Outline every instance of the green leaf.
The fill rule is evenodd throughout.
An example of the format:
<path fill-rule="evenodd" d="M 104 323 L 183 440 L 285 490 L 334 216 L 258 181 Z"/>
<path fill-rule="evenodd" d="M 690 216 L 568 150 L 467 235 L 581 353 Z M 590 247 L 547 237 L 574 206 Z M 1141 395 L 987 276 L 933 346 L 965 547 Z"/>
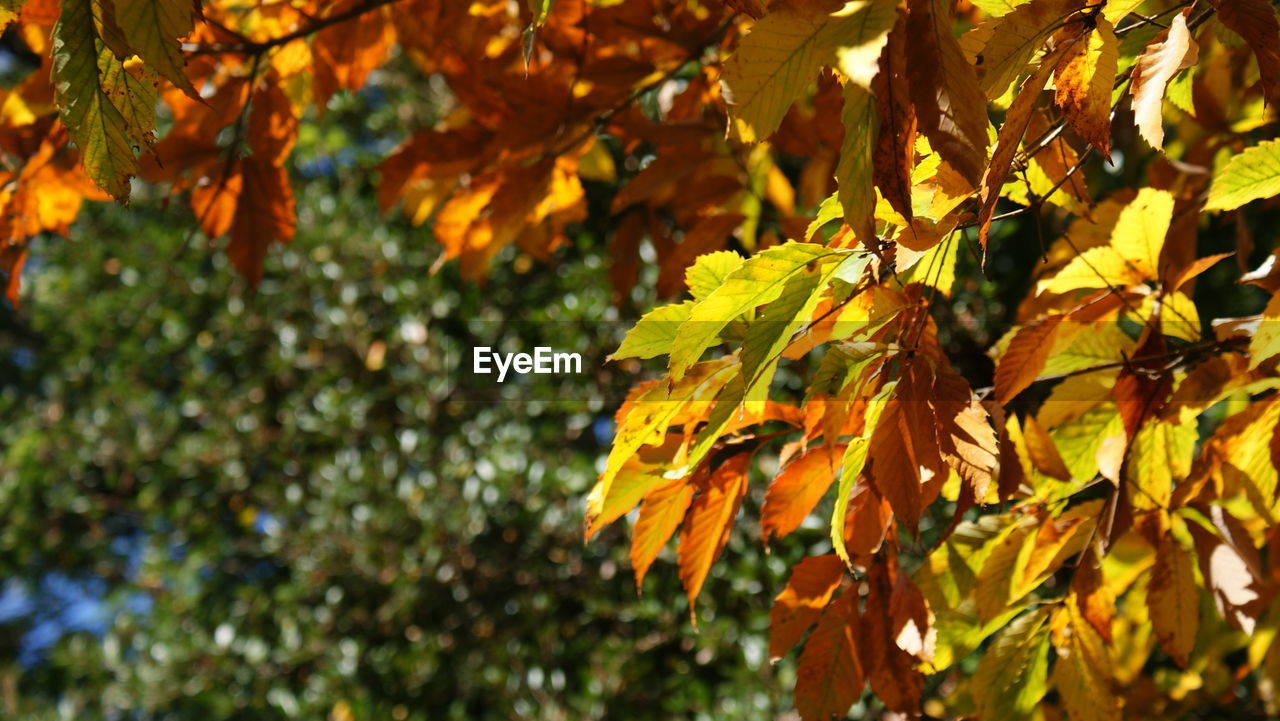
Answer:
<path fill-rule="evenodd" d="M 707 348 L 714 344 L 720 332 L 730 321 L 757 306 L 772 302 L 780 296 L 787 280 L 812 263 L 851 252 L 831 249 L 816 244 L 789 242 L 782 245 L 769 248 L 747 260 L 737 269 L 726 276 L 724 282 L 695 306 L 690 315 L 679 328 L 671 353 L 669 366 L 671 379 L 676 382 L 683 377 L 685 370 L 697 360 Z"/>
<path fill-rule="evenodd" d="M 117 66 L 119 62 L 96 34 L 91 0 L 64 0 L 60 18 L 54 28 L 52 48 L 55 97 L 64 124 L 81 152 L 81 160 L 90 178 L 118 200 L 127 200 L 129 193 L 129 179 L 140 170 L 130 141 L 144 139 L 151 130 L 143 125 L 145 118 L 139 111 L 136 94 L 142 89 L 126 77 L 128 73 Z"/>
<path fill-rule="evenodd" d="M 626 334 L 619 348 L 610 356 L 609 360 L 632 358 L 646 359 L 669 353 L 680 324 L 687 319 L 696 302 L 686 301 L 681 303 L 671 304 L 657 308 L 645 314 Z"/>
<path fill-rule="evenodd" d="M 837 490 L 837 495 L 830 528 L 830 536 L 836 553 L 847 565 L 851 564 L 844 536 L 844 524 L 853 487 L 865 464 L 871 439 L 878 423 L 882 411 L 897 385 L 896 381 L 886 384 L 867 404 L 862 435 L 850 440 L 843 459 Z"/>
<path fill-rule="evenodd" d="M 763 400 L 781 355 L 795 333 L 809 322 L 831 279 L 842 266 L 853 263 L 865 268 L 866 259 L 847 255 L 841 263 L 831 259 L 817 263 L 815 268 L 802 270 L 786 282 L 779 297 L 767 305 L 756 320 L 750 322 L 741 352 L 741 359 L 746 386 L 746 398 L 748 402 Z"/>
<path fill-rule="evenodd" d="M 154 132 L 156 121 L 156 104 L 158 100 L 158 80 L 155 74 L 145 67 L 136 66 L 132 72 L 111 52 L 104 50 L 98 57 L 98 67 L 103 87 L 110 88 L 108 96 L 125 121 L 125 131 L 136 147 L 150 148 L 155 139 Z"/>
<path fill-rule="evenodd" d="M 117 21 L 128 43 L 145 63 L 193 99 L 200 97 L 184 70 L 185 62 L 181 52 L 179 39 L 189 34 L 193 29 L 192 4 L 189 0 L 114 0 Z"/>
<path fill-rule="evenodd" d="M 871 243 L 875 237 L 874 215 L 876 198 L 873 182 L 873 154 L 878 123 L 876 107 L 870 92 L 852 83 L 847 83 L 844 89 L 844 102 L 842 117 L 845 131 L 836 172 L 839 202 L 844 214 L 844 220 L 860 242 Z"/>
<path fill-rule="evenodd" d="M 734 251 L 722 250 L 698 256 L 693 265 L 684 271 L 686 285 L 696 300 L 703 300 L 720 285 L 728 275 L 742 265 L 744 258 Z"/>
<path fill-rule="evenodd" d="M 1214 174 L 1205 210 L 1229 210 L 1237 208 L 1253 200 L 1270 198 L 1280 194 L 1280 140 L 1267 140 L 1231 158 L 1225 167 Z"/>
<path fill-rule="evenodd" d="M 1047 609 L 1040 608 L 1013 621 L 986 651 L 970 684 L 980 719 L 1018 719 L 1030 716 L 1046 692 L 1048 669 L 1048 653 L 1050 642 Z"/>

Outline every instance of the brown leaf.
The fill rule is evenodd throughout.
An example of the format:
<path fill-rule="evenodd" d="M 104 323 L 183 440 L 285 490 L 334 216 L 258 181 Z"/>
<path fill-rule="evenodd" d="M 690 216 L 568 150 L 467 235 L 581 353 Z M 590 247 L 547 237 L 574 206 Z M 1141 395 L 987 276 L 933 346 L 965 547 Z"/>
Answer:
<path fill-rule="evenodd" d="M 880 70 L 873 80 L 872 89 L 879 118 L 879 132 L 873 158 L 873 175 L 875 184 L 896 212 L 908 221 L 912 219 L 910 174 L 913 163 L 917 121 L 914 107 L 911 103 L 906 54 L 906 13 L 899 7 L 899 17 L 888 38 L 880 57 Z"/>
<path fill-rule="evenodd" d="M 975 187 L 980 183 L 988 145 L 986 99 L 980 88 L 974 68 L 967 60 L 953 32 L 954 21 L 950 3 L 945 0 L 908 0 L 909 14 L 905 30 L 911 41 L 907 46 L 907 66 L 911 80 L 909 89 L 921 132 L 928 138 L 931 147 L 938 152 L 942 159 Z"/>
<path fill-rule="evenodd" d="M 804 633 L 816 622 L 833 594 L 838 589 L 845 572 L 844 563 L 834 553 L 818 556 L 806 557 L 793 567 L 785 587 L 774 600 L 770 615 L 769 640 L 769 652 L 771 660 L 778 660 L 799 642 Z"/>
<path fill-rule="evenodd" d="M 850 707 L 861 695 L 864 684 L 863 669 L 855 639 L 859 625 L 856 594 L 845 593 L 833 603 L 829 604 L 805 646 L 797 665 L 794 702 L 802 721 L 822 721 L 846 715 Z"/>
<path fill-rule="evenodd" d="M 1141 136 L 1156 150 L 1163 149 L 1164 128 L 1163 123 L 1163 100 L 1168 83 L 1179 71 L 1195 64 L 1198 59 L 1198 46 L 1192 38 L 1186 22 L 1192 8 L 1188 8 L 1172 18 L 1169 29 L 1159 33 L 1138 57 L 1133 68 L 1131 85 L 1132 103 L 1135 123 Z"/>
<path fill-rule="evenodd" d="M 1280 27 L 1272 4 L 1266 0 L 1218 0 L 1214 4 L 1217 11 L 1217 18 L 1227 27 L 1244 39 L 1254 52 L 1259 70 L 1261 87 L 1267 102 L 1273 105 L 1280 99 Z"/>
<path fill-rule="evenodd" d="M 893 599 L 897 576 L 901 573 L 891 559 L 879 555 L 868 569 L 866 580 L 868 591 L 858 647 L 863 666 L 867 671 L 872 690 L 888 709 L 911 715 L 918 714 L 924 678 L 918 670 L 915 658 L 898 645 L 893 612 Z"/>
<path fill-rule="evenodd" d="M 991 220 L 995 207 L 1008 176 L 1017 149 L 1021 142 L 1031 118 L 1035 103 L 1061 57 L 1073 47 L 1073 41 L 1066 41 L 1045 56 L 1037 70 L 1026 79 L 1006 113 L 1004 124 L 1000 127 L 990 163 L 983 180 L 981 191 L 982 204 L 978 216 L 979 238 L 985 257 Z"/>
<path fill-rule="evenodd" d="M 361 13 L 349 20 L 331 25 L 317 32 L 311 46 L 314 77 L 313 84 L 317 108 L 323 110 L 332 94 L 340 89 L 357 90 L 363 86 L 369 74 L 385 62 L 395 40 L 394 26 L 384 7 L 375 10 Z M 357 9 L 367 0 L 341 0 L 330 4 L 328 17 Z"/>
<path fill-rule="evenodd" d="M 1007 404 L 1035 380 L 1043 369 L 1053 348 L 1054 337 L 1064 316 L 1052 315 L 1042 321 L 1025 325 L 1019 329 L 998 361 L 994 378 L 995 397 L 998 403 Z"/>

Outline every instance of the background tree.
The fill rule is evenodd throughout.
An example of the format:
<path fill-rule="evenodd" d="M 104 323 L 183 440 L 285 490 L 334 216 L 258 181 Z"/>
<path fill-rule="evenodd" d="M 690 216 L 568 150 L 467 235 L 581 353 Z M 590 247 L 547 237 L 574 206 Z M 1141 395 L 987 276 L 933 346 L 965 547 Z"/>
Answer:
<path fill-rule="evenodd" d="M 442 249 L 432 265 L 480 282 L 507 260 L 523 276 L 533 258 L 564 267 L 606 237 L 614 303 L 624 314 L 662 297 L 691 296 L 647 312 L 610 357 L 621 364 L 592 380 L 597 390 L 665 355 L 666 369 L 632 387 L 587 506 L 587 537 L 634 510 L 631 557 L 639 584 L 672 536 L 690 614 L 759 476 L 771 476 L 759 513 L 763 541 L 812 532 L 774 545 L 800 555 L 771 610 L 770 658 L 800 644 L 794 705 L 804 720 L 858 711 L 1002 718 L 1042 715 L 1078 719 L 1192 715 L 1220 705 L 1232 716 L 1275 713 L 1274 583 L 1268 552 L 1277 512 L 1276 250 L 1266 234 L 1280 185 L 1271 130 L 1280 74 L 1280 24 L 1266 0 L 950 2 L 932 0 L 486 3 L 388 2 L 196 4 L 166 0 L 30 0 L 5 6 L 31 70 L 4 97 L 7 229 L 3 256 L 14 303 L 31 236 L 68 229 L 85 199 L 183 196 L 205 237 L 227 237 L 225 258 L 262 294 L 272 243 L 290 241 L 303 211 L 288 170 L 322 119 L 387 68 L 424 102 L 395 104 L 394 133 L 372 140 L 379 204 L 429 228 Z M 388 341 L 358 348 L 366 368 L 385 363 Z M 19 441 L 11 453 L 28 475 L 41 472 Z M 257 461 L 222 471 L 256 481 Z M 547 318 L 524 298 L 519 316 Z"/>

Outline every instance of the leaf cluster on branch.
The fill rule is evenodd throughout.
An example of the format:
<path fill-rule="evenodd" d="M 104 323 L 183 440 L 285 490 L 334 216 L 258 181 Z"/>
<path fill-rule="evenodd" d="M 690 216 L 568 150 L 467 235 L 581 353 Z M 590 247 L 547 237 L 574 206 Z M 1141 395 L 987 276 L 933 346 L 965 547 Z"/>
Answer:
<path fill-rule="evenodd" d="M 939 712 L 996 719 L 1059 715 L 1085 720 L 1178 715 L 1206 696 L 1248 696 L 1275 713 L 1280 672 L 1278 574 L 1268 561 L 1278 537 L 1280 248 L 1252 271 L 1246 205 L 1271 210 L 1280 191 L 1280 146 L 1267 137 L 1280 89 L 1280 22 L 1267 0 L 728 0 L 538 1 L 343 0 L 266 3 L 172 0 L 5 0 L 0 16 L 43 64 L 3 96 L 0 257 L 14 302 L 28 238 L 43 231 L 66 232 L 84 200 L 128 199 L 134 176 L 186 200 L 198 225 L 254 284 L 272 244 L 292 238 L 296 212 L 288 165 L 302 123 L 390 62 L 405 62 L 441 90 L 438 117 L 414 130 L 377 168 L 380 204 L 430 228 L 448 260 L 477 281 L 507 247 L 546 260 L 592 217 L 608 221 L 617 300 L 624 304 L 649 264 L 659 294 L 690 298 L 649 311 L 625 338 L 615 360 L 668 358 L 664 376 L 639 383 L 617 413 L 617 437 L 587 506 L 587 536 L 637 509 L 631 554 L 639 584 L 672 537 L 691 609 L 727 542 L 761 459 L 778 460 L 759 521 L 765 541 L 790 536 L 830 497 L 829 552 L 797 564 L 773 611 L 771 656 L 801 645 L 794 700 L 805 721 L 843 714 L 869 690 L 888 710 L 919 714 L 926 688 L 942 688 Z M 975 388 L 941 338 L 938 314 L 960 280 L 977 280 L 1014 217 L 1035 222 L 1041 255 L 1009 331 L 985 349 L 995 365 L 990 387 Z M 1193 287 L 1228 254 L 1202 252 L 1199 240 L 1208 224 L 1238 226 L 1240 278 L 1268 299 L 1258 316 L 1202 318 Z M 782 372 L 803 377 L 804 393 L 772 393 Z M 606 203 L 591 203 L 594 185 L 612 190 Z"/>

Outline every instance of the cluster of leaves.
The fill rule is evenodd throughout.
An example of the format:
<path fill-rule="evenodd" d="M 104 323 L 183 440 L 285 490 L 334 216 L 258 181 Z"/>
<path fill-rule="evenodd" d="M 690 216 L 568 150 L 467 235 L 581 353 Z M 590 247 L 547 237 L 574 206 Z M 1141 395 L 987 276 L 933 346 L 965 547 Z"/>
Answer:
<path fill-rule="evenodd" d="M 833 485 L 828 554 L 799 563 L 776 602 L 771 655 L 781 656 L 805 638 L 794 697 L 805 720 L 845 713 L 868 685 L 880 704 L 899 713 L 918 713 L 927 682 L 947 691 L 941 712 L 1003 719 L 1054 710 L 1078 719 L 1175 714 L 1223 697 L 1275 711 L 1277 575 L 1265 552 L 1276 536 L 1278 249 L 1254 248 L 1246 213 L 1280 193 L 1280 144 L 1264 138 L 1280 88 L 1280 22 L 1266 0 L 972 0 L 762 0 L 515 3 L 354 0 L 332 3 L 200 3 L 194 24 L 186 0 L 29 0 L 4 6 L 42 66 L 4 96 L 5 229 L 1 254 L 12 290 L 33 233 L 65 229 L 86 197 L 127 197 L 132 174 L 186 197 L 206 236 L 229 234 L 228 258 L 255 284 L 270 244 L 291 238 L 297 213 L 286 167 L 306 115 L 323 113 L 336 91 L 359 89 L 391 56 L 404 55 L 442 108 L 379 165 L 379 201 L 431 230 L 466 279 L 481 278 L 504 247 L 549 259 L 579 222 L 608 219 L 615 299 L 626 301 L 650 260 L 659 294 L 693 296 L 645 315 L 614 358 L 669 358 L 665 376 L 637 385 L 617 414 L 617 438 L 588 504 L 587 536 L 638 507 L 631 554 L 639 580 L 678 531 L 680 578 L 692 603 L 727 543 L 756 460 L 783 442 L 762 511 L 761 536 L 780 539 L 802 526 Z M 995 368 L 988 379 L 944 343 L 946 299 L 995 260 L 1012 218 L 1034 223 L 1042 262 L 999 283 L 1030 286 L 1004 336 L 984 345 Z M 1238 279 L 1256 288 L 1254 317 L 1214 317 L 1194 288 L 1226 255 L 1203 252 L 1200 242 L 1222 227 L 1236 231 Z M 588 182 L 615 190 L 607 203 L 595 203 Z"/>
<path fill-rule="evenodd" d="M 754 460 L 776 440 L 783 443 L 759 519 L 763 539 L 782 538 L 801 526 L 832 488 L 829 553 L 802 560 L 774 602 L 769 653 L 780 658 L 806 637 L 795 684 L 795 705 L 804 720 L 844 715 L 867 688 L 888 710 L 919 714 L 927 681 L 949 690 L 930 712 L 1009 720 L 1055 711 L 1075 719 L 1172 716 L 1242 693 L 1274 713 L 1276 577 L 1264 551 L 1275 543 L 1280 433 L 1277 254 L 1242 279 L 1271 295 L 1260 316 L 1202 319 L 1190 292 L 1197 278 L 1231 253 L 1199 255 L 1197 232 L 1213 220 L 1201 210 L 1231 210 L 1280 192 L 1272 141 L 1235 154 L 1242 128 L 1266 126 L 1280 78 L 1280 26 L 1269 3 L 1163 4 L 1147 15 L 1133 2 L 981 2 L 959 18 L 945 1 L 847 3 L 775 2 L 742 39 L 723 69 L 731 139 L 785 143 L 783 118 L 817 83 L 815 115 L 832 101 L 844 125 L 834 192 L 805 231 L 746 258 L 726 251 L 699 256 L 685 274 L 690 300 L 653 309 L 629 333 L 614 359 L 667 356 L 666 374 L 637 386 L 617 415 L 618 437 L 588 504 L 587 535 L 638 507 L 631 549 L 638 583 L 677 529 L 680 575 L 691 605 L 730 533 Z M 935 312 L 953 289 L 962 245 L 985 258 L 1001 198 L 1023 205 L 999 217 L 1051 211 L 1064 232 L 1044 247 L 1012 329 L 990 346 L 994 382 L 977 390 L 956 370 L 940 338 Z M 1090 157 L 1150 156 L 1145 182 L 1097 196 L 1081 171 Z M 802 393 L 769 394 L 778 365 L 790 361 L 806 379 Z M 1243 256 L 1252 250 L 1240 213 Z M 1164 137 L 1168 119 L 1177 118 L 1177 136 Z M 957 39 L 956 22 L 975 25 Z M 993 127 L 989 107 L 1005 111 Z"/>

